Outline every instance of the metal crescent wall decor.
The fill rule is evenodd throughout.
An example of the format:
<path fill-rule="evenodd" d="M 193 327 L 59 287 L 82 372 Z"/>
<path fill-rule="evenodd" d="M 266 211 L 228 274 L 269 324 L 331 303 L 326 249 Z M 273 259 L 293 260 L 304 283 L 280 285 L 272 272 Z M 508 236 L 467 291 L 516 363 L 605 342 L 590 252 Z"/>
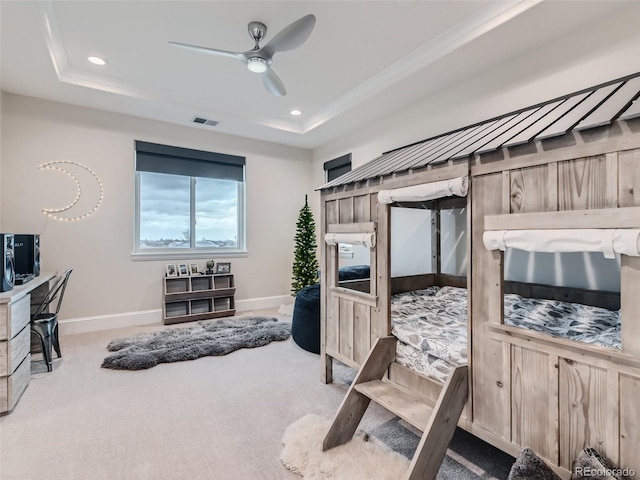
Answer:
<path fill-rule="evenodd" d="M 104 192 L 102 183 L 98 176 L 89 168 L 79 163 L 70 161 L 53 161 L 40 165 L 38 169 L 45 170 L 55 170 L 66 174 L 76 183 L 76 196 L 72 202 L 68 205 L 60 208 L 43 208 L 42 212 L 46 215 L 57 220 L 64 221 L 74 221 L 83 219 L 94 213 L 102 203 Z M 90 210 L 82 215 L 67 218 L 56 215 L 69 210 L 77 204 L 81 196 L 82 190 L 81 185 L 76 176 L 67 170 L 58 166 L 63 164 L 74 165 L 83 169 L 91 175 L 97 182 L 100 192 L 98 201 Z"/>

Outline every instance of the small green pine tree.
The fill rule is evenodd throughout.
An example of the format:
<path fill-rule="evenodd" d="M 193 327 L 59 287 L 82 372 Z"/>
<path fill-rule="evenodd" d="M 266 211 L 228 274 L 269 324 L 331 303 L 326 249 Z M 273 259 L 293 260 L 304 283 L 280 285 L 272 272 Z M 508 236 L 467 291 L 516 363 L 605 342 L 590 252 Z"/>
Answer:
<path fill-rule="evenodd" d="M 295 256 L 293 265 L 292 294 L 294 297 L 303 287 L 318 283 L 318 262 L 316 256 L 316 243 L 315 224 L 311 210 L 308 204 L 306 194 L 304 207 L 300 211 L 296 227 L 295 244 Z"/>

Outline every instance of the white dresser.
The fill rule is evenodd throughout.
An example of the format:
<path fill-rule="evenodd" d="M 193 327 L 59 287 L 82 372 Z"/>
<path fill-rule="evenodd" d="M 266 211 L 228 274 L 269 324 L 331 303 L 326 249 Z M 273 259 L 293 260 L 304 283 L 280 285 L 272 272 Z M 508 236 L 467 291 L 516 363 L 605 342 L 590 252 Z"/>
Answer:
<path fill-rule="evenodd" d="M 43 298 L 49 288 L 49 281 L 55 277 L 55 273 L 44 273 L 24 285 L 15 286 L 11 291 L 0 293 L 0 414 L 10 412 L 14 408 L 29 382 L 31 361 L 30 360 L 30 321 L 32 297 L 36 301 Z"/>

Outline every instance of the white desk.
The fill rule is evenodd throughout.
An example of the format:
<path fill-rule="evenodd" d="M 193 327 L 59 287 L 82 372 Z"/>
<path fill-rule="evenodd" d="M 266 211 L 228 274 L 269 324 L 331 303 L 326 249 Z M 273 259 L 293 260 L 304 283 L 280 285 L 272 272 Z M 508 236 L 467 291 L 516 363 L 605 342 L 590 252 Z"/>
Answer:
<path fill-rule="evenodd" d="M 30 333 L 31 297 L 42 299 L 49 289 L 49 281 L 56 276 L 56 272 L 42 273 L 37 277 L 23 285 L 15 286 L 11 291 L 0 293 L 0 414 L 10 412 L 14 408 L 29 382 L 30 374 Z"/>

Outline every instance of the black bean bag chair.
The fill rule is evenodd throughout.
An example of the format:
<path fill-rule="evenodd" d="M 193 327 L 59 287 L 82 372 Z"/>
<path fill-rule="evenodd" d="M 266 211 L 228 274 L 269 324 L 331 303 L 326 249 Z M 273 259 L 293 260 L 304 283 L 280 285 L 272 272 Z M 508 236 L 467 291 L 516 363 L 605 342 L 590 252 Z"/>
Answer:
<path fill-rule="evenodd" d="M 296 344 L 305 350 L 314 353 L 320 354 L 320 283 L 302 288 L 297 294 L 295 300 L 292 318 L 292 325 L 291 329 L 292 337 Z"/>
<path fill-rule="evenodd" d="M 299 291 L 295 299 L 294 307 L 292 317 L 292 336 L 295 343 L 305 350 L 314 353 L 320 354 L 320 284 L 316 284 L 305 287 Z M 355 265 L 340 268 L 338 273 L 339 277 L 339 281 L 354 280 L 366 278 L 370 277 L 370 267 L 367 265 Z"/>

